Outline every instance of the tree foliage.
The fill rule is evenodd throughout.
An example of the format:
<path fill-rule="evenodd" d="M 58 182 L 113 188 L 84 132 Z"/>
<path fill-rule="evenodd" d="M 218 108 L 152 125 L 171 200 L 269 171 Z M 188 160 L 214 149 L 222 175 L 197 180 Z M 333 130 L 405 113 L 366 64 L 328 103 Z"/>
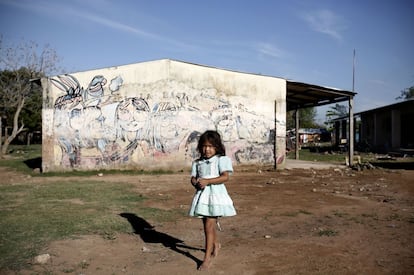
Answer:
<path fill-rule="evenodd" d="M 396 100 L 407 100 L 413 98 L 414 98 L 414 86 L 412 86 L 410 87 L 405 89 L 400 92 L 401 93 L 400 96 L 396 97 Z"/>
<path fill-rule="evenodd" d="M 348 108 L 344 105 L 338 104 L 338 103 L 333 106 L 332 105 L 328 111 L 327 109 L 326 116 L 326 120 L 325 124 L 327 125 L 328 130 L 331 130 L 332 128 L 333 123 L 332 122 L 333 120 L 338 118 L 348 116 Z"/>
<path fill-rule="evenodd" d="M 315 120 L 317 113 L 316 109 L 312 107 L 309 108 L 299 109 L 299 127 L 304 128 L 320 128 L 320 127 L 315 121 Z M 295 115 L 296 111 L 292 110 L 294 111 L 291 111 L 287 112 L 287 129 L 294 129 L 295 127 Z"/>
<path fill-rule="evenodd" d="M 5 139 L 1 139 L 1 147 L 0 156 L 6 154 L 9 144 L 23 131 L 36 129 L 40 130 L 41 122 L 41 91 L 39 86 L 34 80 L 38 79 L 49 73 L 58 71 L 57 63 L 59 59 L 55 51 L 47 45 L 40 49 L 35 42 L 22 42 L 17 45 L 5 46 L 2 36 L 0 38 L 0 113 L 2 126 L 7 127 L 12 129 Z"/>

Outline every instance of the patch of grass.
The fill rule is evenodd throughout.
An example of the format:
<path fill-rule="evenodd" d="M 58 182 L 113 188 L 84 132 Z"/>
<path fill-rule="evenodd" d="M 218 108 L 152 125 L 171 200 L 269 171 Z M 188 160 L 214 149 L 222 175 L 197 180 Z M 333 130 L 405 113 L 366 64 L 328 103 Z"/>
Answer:
<path fill-rule="evenodd" d="M 286 212 L 279 214 L 282 216 L 292 217 L 296 217 L 299 213 L 297 211 L 294 211 L 290 212 Z"/>
<path fill-rule="evenodd" d="M 42 145 L 40 144 L 34 144 L 32 145 L 10 145 L 8 148 L 8 156 L 13 157 L 11 158 L 26 159 L 31 159 L 39 157 L 41 157 L 42 151 Z"/>
<path fill-rule="evenodd" d="M 364 224 L 364 222 L 361 218 L 357 217 L 353 216 L 355 217 L 350 217 L 349 220 L 354 222 L 358 224 Z"/>
<path fill-rule="evenodd" d="M 333 154 L 321 153 L 310 152 L 312 151 L 309 149 L 301 149 L 299 152 L 299 158 L 300 160 L 313 161 L 325 162 L 338 163 L 344 163 L 345 161 L 345 157 L 348 155 L 345 153 L 337 153 Z M 295 151 L 291 151 L 287 153 L 287 158 L 292 159 L 296 158 L 295 157 Z"/>
<path fill-rule="evenodd" d="M 5 159 L 0 159 L 0 166 L 9 167 L 23 173 L 28 174 L 33 174 L 33 168 L 40 168 L 41 164 L 41 145 L 32 145 L 28 146 L 22 145 L 9 145 L 9 153 L 3 158 Z"/>
<path fill-rule="evenodd" d="M 360 215 L 365 218 L 372 218 L 374 220 L 378 221 L 379 219 L 378 215 L 376 213 L 368 214 L 364 213 Z"/>
<path fill-rule="evenodd" d="M 337 210 L 335 210 L 333 214 L 334 216 L 339 217 L 343 217 L 348 216 L 348 214 L 344 212 L 341 212 Z"/>
<path fill-rule="evenodd" d="M 414 169 L 414 157 L 399 157 L 388 159 L 382 160 L 378 159 L 379 154 L 371 153 L 365 153 L 359 152 L 358 154 L 354 154 L 355 156 L 359 155 L 361 159 L 361 163 L 370 163 L 376 167 L 380 167 L 388 169 L 403 169 L 410 170 Z M 332 153 L 322 152 L 318 152 L 309 147 L 310 148 L 302 148 L 299 152 L 299 159 L 301 160 L 319 162 L 324 162 L 338 164 L 345 164 L 345 158 L 348 157 L 348 152 L 336 152 Z M 295 151 L 291 151 L 287 153 L 287 159 L 295 159 Z"/>
<path fill-rule="evenodd" d="M 36 185 L 30 184 L 0 185 L 0 237 L 0 270 L 7 269 L 17 270 L 23 268 L 31 258 L 39 254 L 44 246 L 50 241 L 68 238 L 78 235 L 91 234 L 99 234 L 108 239 L 114 238 L 116 232 L 125 232 L 130 233 L 133 229 L 127 220 L 118 215 L 123 212 L 134 213 L 144 219 L 149 219 L 153 222 L 171 221 L 184 214 L 177 210 L 166 211 L 154 208 L 147 208 L 142 204 L 147 198 L 135 192 L 132 185 L 107 182 L 101 182 L 82 180 L 78 180 L 70 182 L 50 182 Z"/>
<path fill-rule="evenodd" d="M 100 173 L 107 174 L 139 175 L 158 175 L 175 173 L 175 171 L 165 170 L 132 170 L 134 169 L 126 170 L 115 169 L 101 170 L 92 170 L 86 171 L 78 170 L 59 172 L 36 173 L 32 170 L 36 168 L 41 169 L 42 159 L 42 145 L 38 144 L 34 145 L 9 145 L 9 154 L 5 155 L 5 159 L 0 159 L 0 166 L 8 167 L 25 174 L 38 177 L 52 177 L 57 176 L 61 177 L 84 176 L 92 176 Z M 187 172 L 182 170 L 178 172 Z"/>
<path fill-rule="evenodd" d="M 323 230 L 319 230 L 318 235 L 321 236 L 325 236 L 330 237 L 338 235 L 338 231 L 337 231 L 330 229 L 325 229 Z"/>
<path fill-rule="evenodd" d="M 300 214 L 311 215 L 312 215 L 312 213 L 308 211 L 304 210 L 300 210 L 298 211 Z"/>
<path fill-rule="evenodd" d="M 400 215 L 396 213 L 394 213 L 385 218 L 388 221 L 402 221 L 403 219 L 404 218 Z"/>
<path fill-rule="evenodd" d="M 300 210 L 296 211 L 286 212 L 279 214 L 282 216 L 295 217 L 299 215 L 300 214 L 311 215 L 312 213 L 305 210 Z"/>
<path fill-rule="evenodd" d="M 174 171 L 166 170 L 119 170 L 112 169 L 114 170 L 96 170 L 80 171 L 72 170 L 74 171 L 56 172 L 50 172 L 38 174 L 37 176 L 48 177 L 52 177 L 56 176 L 61 177 L 84 176 L 92 176 L 101 173 L 105 175 L 112 175 L 116 174 L 129 175 L 155 175 L 170 174 L 175 173 Z"/>

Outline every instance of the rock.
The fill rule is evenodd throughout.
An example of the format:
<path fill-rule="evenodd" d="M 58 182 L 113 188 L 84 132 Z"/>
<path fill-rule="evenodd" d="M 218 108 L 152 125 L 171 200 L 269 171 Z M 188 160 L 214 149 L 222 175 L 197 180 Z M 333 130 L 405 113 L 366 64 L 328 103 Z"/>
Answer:
<path fill-rule="evenodd" d="M 51 258 L 49 254 L 43 254 L 36 256 L 34 259 L 34 263 L 37 264 L 46 264 L 50 259 Z"/>
<path fill-rule="evenodd" d="M 272 185 L 273 185 L 277 183 L 277 180 L 273 178 L 269 178 L 271 179 L 265 184 Z"/>

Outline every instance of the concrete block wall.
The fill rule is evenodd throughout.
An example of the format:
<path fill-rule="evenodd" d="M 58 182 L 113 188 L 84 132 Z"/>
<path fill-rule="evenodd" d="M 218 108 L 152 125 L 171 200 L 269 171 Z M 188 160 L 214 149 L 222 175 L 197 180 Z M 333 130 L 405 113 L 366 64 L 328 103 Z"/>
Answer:
<path fill-rule="evenodd" d="M 211 129 L 219 131 L 226 147 L 226 152 L 233 160 L 235 166 L 246 164 L 268 165 L 276 163 L 283 168 L 285 154 L 286 96 L 286 79 L 236 72 L 166 59 L 55 76 L 42 79 L 43 99 L 42 167 L 44 171 L 115 169 L 164 170 L 188 169 L 193 159 L 197 157 L 196 146 L 198 136 L 206 130 Z"/>

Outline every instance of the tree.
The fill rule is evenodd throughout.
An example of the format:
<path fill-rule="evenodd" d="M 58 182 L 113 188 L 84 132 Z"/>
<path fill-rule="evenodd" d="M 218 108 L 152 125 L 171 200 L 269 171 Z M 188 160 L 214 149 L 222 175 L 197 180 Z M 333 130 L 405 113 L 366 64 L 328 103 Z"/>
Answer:
<path fill-rule="evenodd" d="M 311 107 L 309 108 L 299 109 L 299 126 L 302 128 L 320 128 L 320 126 L 315 122 L 315 118 L 317 114 L 317 112 L 315 108 Z M 289 111 L 287 114 L 287 129 L 294 129 L 295 127 L 295 112 L 297 111 Z"/>
<path fill-rule="evenodd" d="M 41 112 L 41 93 L 39 97 L 40 87 L 33 81 L 58 70 L 57 63 L 59 59 L 55 51 L 47 45 L 43 47 L 40 51 L 37 44 L 33 42 L 22 42 L 17 45 L 13 45 L 8 47 L 4 46 L 2 37 L 0 38 L 0 116 L 7 126 L 12 127 L 12 133 L 0 142 L 1 147 L 0 154 L 0 158 L 7 154 L 8 147 L 18 134 L 25 130 L 27 125 L 34 122 L 28 119 L 35 116 L 29 114 L 36 113 L 38 116 Z"/>
<path fill-rule="evenodd" d="M 401 91 L 401 92 L 400 96 L 396 97 L 396 100 L 400 100 L 400 99 L 404 100 L 408 100 L 409 99 L 414 98 L 414 86 L 412 86 L 410 87 L 405 89 Z"/>
<path fill-rule="evenodd" d="M 328 130 L 331 130 L 332 128 L 332 121 L 337 118 L 348 116 L 348 108 L 344 105 L 339 104 L 335 104 L 335 105 L 330 107 L 330 108 L 326 113 L 326 120 L 325 124 L 327 125 Z"/>

